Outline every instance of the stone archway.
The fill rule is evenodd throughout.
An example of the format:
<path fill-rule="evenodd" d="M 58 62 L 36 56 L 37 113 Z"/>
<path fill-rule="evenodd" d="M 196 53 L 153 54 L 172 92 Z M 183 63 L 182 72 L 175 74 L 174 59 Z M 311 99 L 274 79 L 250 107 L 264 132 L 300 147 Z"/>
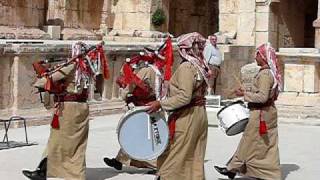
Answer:
<path fill-rule="evenodd" d="M 182 34 L 196 31 L 199 32 L 205 36 L 212 34 L 218 31 L 218 18 L 219 14 L 218 9 L 218 0 L 187 0 L 189 1 L 181 0 L 173 0 L 170 2 L 169 15 L 169 32 L 175 36 L 178 36 Z"/>

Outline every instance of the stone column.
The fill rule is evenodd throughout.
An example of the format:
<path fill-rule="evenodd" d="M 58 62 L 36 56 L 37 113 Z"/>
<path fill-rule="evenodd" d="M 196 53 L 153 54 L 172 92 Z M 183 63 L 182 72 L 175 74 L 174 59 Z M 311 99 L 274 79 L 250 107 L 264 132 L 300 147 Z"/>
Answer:
<path fill-rule="evenodd" d="M 255 0 L 239 0 L 239 12 L 238 16 L 237 33 L 237 44 L 239 45 L 243 45 L 254 46 L 255 44 L 255 24 L 256 26 L 255 18 L 256 4 Z"/>
<path fill-rule="evenodd" d="M 320 48 L 320 3 L 318 0 L 318 17 L 313 23 L 313 25 L 315 29 L 315 48 Z"/>

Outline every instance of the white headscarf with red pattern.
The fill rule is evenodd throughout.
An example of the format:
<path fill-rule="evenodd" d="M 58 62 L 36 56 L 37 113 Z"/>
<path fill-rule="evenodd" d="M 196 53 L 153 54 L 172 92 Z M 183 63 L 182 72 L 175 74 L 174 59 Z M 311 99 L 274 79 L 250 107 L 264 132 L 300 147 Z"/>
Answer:
<path fill-rule="evenodd" d="M 266 63 L 267 63 L 274 78 L 274 83 L 273 88 L 275 88 L 277 87 L 279 91 L 281 91 L 282 85 L 282 77 L 280 71 L 279 63 L 277 58 L 276 53 L 274 48 L 272 48 L 270 43 L 266 43 L 261 45 L 257 48 L 256 55 L 258 52 Z"/>
<path fill-rule="evenodd" d="M 177 39 L 179 50 L 180 55 L 186 60 L 192 63 L 199 70 L 205 81 L 208 85 L 209 71 L 209 67 L 203 56 L 201 51 L 200 55 L 201 54 L 200 56 L 196 54 L 193 50 L 193 46 L 196 42 L 198 45 L 198 47 L 202 48 L 203 51 L 206 41 L 206 40 L 201 34 L 197 32 L 192 32 L 194 33 L 190 33 L 179 36 Z"/>

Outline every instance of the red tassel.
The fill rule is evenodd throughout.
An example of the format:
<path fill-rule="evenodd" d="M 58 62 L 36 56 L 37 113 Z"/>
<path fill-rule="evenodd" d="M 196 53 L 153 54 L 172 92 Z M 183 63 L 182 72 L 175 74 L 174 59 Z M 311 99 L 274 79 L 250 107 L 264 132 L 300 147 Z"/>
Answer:
<path fill-rule="evenodd" d="M 103 71 L 103 75 L 105 79 L 109 79 L 110 77 L 109 69 L 106 56 L 104 53 L 104 51 L 102 47 L 100 51 L 100 56 L 101 56 L 100 58 L 102 62 Z"/>
<path fill-rule="evenodd" d="M 173 51 L 172 42 L 170 37 L 169 36 L 166 42 L 166 47 L 165 51 L 166 51 L 165 55 L 166 59 L 166 64 L 164 76 L 164 80 L 170 80 L 171 78 L 171 70 L 173 63 L 174 59 L 173 58 Z"/>
<path fill-rule="evenodd" d="M 51 92 L 53 89 L 53 81 L 51 77 L 47 76 L 46 77 L 46 82 L 44 86 L 44 89 L 47 91 Z"/>
<path fill-rule="evenodd" d="M 268 134 L 267 133 L 267 126 L 265 121 L 262 117 L 262 111 L 260 111 L 260 120 L 259 131 L 260 135 Z"/>
<path fill-rule="evenodd" d="M 169 128 L 170 142 L 172 143 L 174 139 L 175 132 L 175 128 L 176 118 L 175 117 L 171 117 L 171 119 L 169 121 Z"/>
<path fill-rule="evenodd" d="M 59 115 L 56 113 L 55 112 L 51 123 L 51 127 L 55 129 L 59 129 L 60 128 L 59 123 Z"/>

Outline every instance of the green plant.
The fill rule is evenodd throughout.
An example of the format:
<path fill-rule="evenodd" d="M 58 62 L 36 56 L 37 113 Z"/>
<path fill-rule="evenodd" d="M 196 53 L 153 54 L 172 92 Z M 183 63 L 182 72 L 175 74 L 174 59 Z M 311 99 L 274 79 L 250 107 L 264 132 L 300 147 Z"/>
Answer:
<path fill-rule="evenodd" d="M 165 23 L 166 17 L 164 11 L 161 9 L 159 8 L 153 13 L 152 18 L 152 24 L 156 26 L 160 26 Z"/>

